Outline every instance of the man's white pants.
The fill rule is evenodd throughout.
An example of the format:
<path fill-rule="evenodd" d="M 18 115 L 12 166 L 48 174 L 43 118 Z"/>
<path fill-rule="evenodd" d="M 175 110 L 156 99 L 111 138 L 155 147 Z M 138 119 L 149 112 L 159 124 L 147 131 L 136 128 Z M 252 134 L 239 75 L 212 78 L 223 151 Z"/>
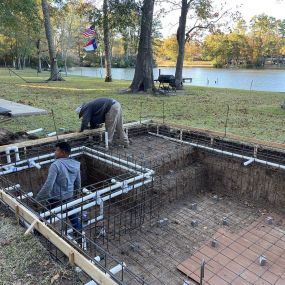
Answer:
<path fill-rule="evenodd" d="M 105 120 L 105 124 L 106 130 L 108 133 L 108 143 L 111 145 L 113 143 L 114 135 L 116 135 L 116 140 L 118 137 L 118 141 L 124 145 L 127 146 L 129 145 L 129 141 L 127 136 L 123 129 L 123 122 L 122 111 L 121 106 L 119 102 L 117 102 L 111 106 L 111 108 L 107 114 L 106 112 Z"/>

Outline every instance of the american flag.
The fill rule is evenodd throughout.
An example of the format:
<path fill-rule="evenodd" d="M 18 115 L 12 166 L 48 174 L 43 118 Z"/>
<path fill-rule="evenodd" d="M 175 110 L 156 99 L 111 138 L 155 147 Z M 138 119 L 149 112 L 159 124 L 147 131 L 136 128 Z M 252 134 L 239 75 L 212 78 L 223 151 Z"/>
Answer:
<path fill-rule="evenodd" d="M 89 37 L 95 34 L 95 28 L 93 24 L 92 26 L 91 26 L 84 31 L 83 34 L 84 37 Z"/>

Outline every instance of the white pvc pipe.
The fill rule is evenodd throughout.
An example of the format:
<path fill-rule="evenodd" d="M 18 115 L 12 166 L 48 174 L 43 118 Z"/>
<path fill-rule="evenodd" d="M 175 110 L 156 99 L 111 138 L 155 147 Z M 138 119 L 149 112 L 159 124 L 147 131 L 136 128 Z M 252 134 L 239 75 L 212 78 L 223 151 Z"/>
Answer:
<path fill-rule="evenodd" d="M 48 221 L 50 223 L 54 223 L 61 219 L 65 218 L 73 214 L 75 214 L 82 211 L 99 204 L 97 198 L 97 201 L 93 201 L 89 203 L 62 214 L 56 214 L 55 217 L 51 217 Z M 126 193 L 130 190 L 133 189 L 149 183 L 153 180 L 151 179 L 146 180 L 146 181 L 135 184 L 131 186 L 132 188 L 127 191 L 123 189 L 106 196 L 101 198 L 100 195 L 101 200 L 106 201 L 110 199 L 120 195 L 124 193 Z M 62 206 L 55 208 L 50 211 L 40 214 L 41 217 L 45 217 L 44 213 L 47 216 L 50 216 L 50 212 L 53 211 L 57 211 L 59 207 L 59 209 L 64 208 L 66 209 L 68 204 L 72 203 L 78 200 L 78 199 Z M 86 195 L 85 197 L 79 199 L 81 203 L 83 199 L 87 197 Z"/>
<path fill-rule="evenodd" d="M 5 150 L 7 161 L 8 164 L 11 163 L 11 151 L 14 151 L 15 152 L 16 160 L 17 161 L 19 161 L 20 160 L 19 151 L 17 146 L 9 146 L 11 147 L 6 147 Z"/>
<path fill-rule="evenodd" d="M 263 160 L 258 159 L 251 157 L 238 154 L 226 151 L 220 150 L 215 148 L 209 147 L 196 143 L 192 143 L 184 141 L 181 141 L 177 139 L 172 138 L 162 135 L 156 134 L 151 132 L 147 132 L 150 134 L 159 137 L 176 142 L 186 144 L 199 148 L 204 149 L 215 152 L 223 154 L 228 156 L 235 157 L 248 160 L 254 159 L 254 161 L 259 163 L 262 164 L 285 170 L 285 165 L 274 163 Z"/>
<path fill-rule="evenodd" d="M 106 130 L 105 135 L 105 147 L 107 151 L 109 148 L 108 136 L 108 132 Z"/>
<path fill-rule="evenodd" d="M 153 170 L 143 167 L 140 165 L 124 160 L 101 152 L 90 148 L 85 146 L 83 146 L 82 149 L 84 154 L 89 154 L 89 156 L 91 156 L 88 152 L 94 153 L 103 157 L 102 160 L 103 161 L 107 162 L 110 164 L 115 165 L 119 165 L 119 167 L 129 170 L 131 170 L 130 166 L 140 171 L 141 172 L 147 172 L 151 174 L 155 173 L 154 172 Z M 106 159 L 107 158 L 111 158 L 109 159 L 117 161 L 121 164 L 116 164 L 115 163 L 111 161 Z M 126 169 L 122 164 L 126 164 L 127 165 Z M 95 158 L 97 158 L 97 156 L 92 156 Z M 132 171 L 134 171 L 133 169 Z"/>
<path fill-rule="evenodd" d="M 98 205 L 98 202 L 96 201 L 94 201 L 89 203 L 74 209 L 65 213 L 59 214 L 61 213 L 57 213 L 55 217 L 51 217 L 48 221 L 50 223 L 54 223 L 59 220 L 82 211 L 94 206 Z"/>
<path fill-rule="evenodd" d="M 48 133 L 47 136 L 49 137 L 54 136 L 58 133 L 54 131 L 55 132 Z"/>
<path fill-rule="evenodd" d="M 83 197 L 64 204 L 52 209 L 40 214 L 40 216 L 44 218 L 51 215 L 51 214 L 55 214 L 59 212 L 64 211 L 76 205 L 84 202 L 88 200 L 93 199 L 95 198 L 96 200 L 95 202 L 97 203 L 97 198 L 101 198 L 100 197 L 97 193 L 98 192 L 92 192 L 86 196 Z"/>
<path fill-rule="evenodd" d="M 10 191 L 19 189 L 21 187 L 20 184 L 16 184 L 16 185 L 5 188 L 3 189 L 6 191 Z"/>
<path fill-rule="evenodd" d="M 104 216 L 102 215 L 97 216 L 96 218 L 89 220 L 87 224 L 86 223 L 86 227 L 96 222 L 103 220 Z"/>
<path fill-rule="evenodd" d="M 115 184 L 111 186 L 110 186 L 89 194 L 88 195 L 65 204 L 57 207 L 53 209 L 40 214 L 40 216 L 44 218 L 45 217 L 50 216 L 51 213 L 55 214 L 61 211 L 63 211 L 71 207 L 84 202 L 91 199 L 95 199 L 100 198 L 101 195 L 105 194 L 114 190 L 122 187 L 123 186 L 123 182 L 119 182 Z M 136 177 L 125 180 L 124 180 L 126 184 L 134 183 L 135 181 L 150 177 L 150 175 L 144 174 L 137 176 Z M 138 184 L 132 185 L 130 187 L 144 184 L 144 182 Z M 147 183 L 148 183 L 153 180 L 149 179 L 148 178 Z"/>
<path fill-rule="evenodd" d="M 149 179 L 144 181 L 131 186 L 127 186 L 129 187 L 127 189 L 123 189 L 108 195 L 107 195 L 103 197 L 102 198 L 102 199 L 104 202 L 109 200 L 113 198 L 122 194 L 128 193 L 131 190 L 144 185 L 149 183 L 153 180 L 151 179 Z"/>
<path fill-rule="evenodd" d="M 56 217 L 51 217 L 48 221 L 49 223 L 53 222 L 53 223 L 63 218 L 67 218 L 66 217 L 77 213 L 87 209 L 93 206 L 99 205 L 97 200 L 84 205 L 77 208 L 73 209 L 70 211 L 60 214 L 61 213 L 56 213 Z"/>
<path fill-rule="evenodd" d="M 137 173 L 141 173 L 141 171 L 134 170 L 130 168 L 119 164 L 103 158 L 93 155 L 87 152 L 82 152 L 86 155 L 90 157 L 95 158 L 100 161 L 102 161 L 108 164 L 112 164 L 110 165 L 115 166 L 122 169 L 128 170 L 130 172 Z"/>
<path fill-rule="evenodd" d="M 110 271 L 112 274 L 116 274 L 121 271 L 122 271 L 125 266 L 126 268 L 126 265 L 123 261 L 123 264 L 119 264 L 114 267 L 110 269 Z"/>
<path fill-rule="evenodd" d="M 275 168 L 280 168 L 284 170 L 285 170 L 285 165 L 283 165 L 279 164 L 266 161 L 255 158 L 254 157 L 254 161 L 258 163 L 271 166 Z"/>
<path fill-rule="evenodd" d="M 110 192 L 111 189 L 114 190 L 120 187 L 124 187 L 127 183 L 128 186 L 130 183 L 133 183 L 139 180 L 145 179 L 145 178 L 149 179 L 151 175 L 150 176 L 147 172 L 146 174 L 142 174 L 122 181 L 123 182 L 118 182 L 115 184 L 109 187 L 102 189 L 95 192 L 100 196 L 101 196 L 106 193 Z"/>
<path fill-rule="evenodd" d="M 252 158 L 248 160 L 243 163 L 244 166 L 247 166 L 255 161 L 255 160 L 256 159 Z"/>
<path fill-rule="evenodd" d="M 6 165 L 3 165 L 0 167 L 6 169 L 4 170 L 9 170 L 10 168 L 10 167 Z"/>
<path fill-rule="evenodd" d="M 41 156 L 35 157 L 28 159 L 23 160 L 10 164 L 8 164 L 0 167 L 7 168 L 20 165 L 26 163 L 28 163 L 29 160 L 34 160 L 34 161 L 47 158 L 50 157 L 54 157 L 54 153 L 50 153 L 50 154 L 43 155 Z"/>
<path fill-rule="evenodd" d="M 92 198 L 96 197 L 98 201 L 94 201 L 83 206 L 72 210 L 67 213 L 59 215 L 62 218 L 78 212 L 86 209 L 95 205 L 100 205 L 100 219 L 103 218 L 103 199 L 100 198 L 100 195 L 104 194 L 119 188 L 123 188 L 123 189 L 103 198 L 105 201 L 122 194 L 122 193 L 126 193 L 132 189 L 140 186 L 151 181 L 150 177 L 154 172 L 154 171 L 128 162 L 115 157 L 107 156 L 115 160 L 119 160 L 119 161 L 131 166 L 141 169 L 148 170 L 148 172 L 126 180 L 122 182 L 118 182 L 111 186 L 97 191 L 96 193 L 91 193 L 87 188 L 82 191 L 89 194 L 84 197 L 55 208 L 50 211 L 41 214 L 41 218 L 42 217 L 50 216 L 50 213 L 57 213 L 66 210 L 71 207 Z M 84 154 L 111 164 L 116 165 L 120 168 L 126 169 L 133 172 L 137 173 L 141 173 L 130 168 L 110 161 L 91 154 L 86 151 L 93 151 L 92 149 L 83 147 L 82 147 L 72 149 L 72 151 L 77 150 L 81 150 L 84 148 Z M 48 154 L 46 155 L 40 156 L 33 159 L 26 160 L 29 164 L 29 166 L 34 166 L 38 168 L 42 165 L 48 163 L 50 163 L 55 160 L 53 159 L 36 163 L 35 160 L 49 157 L 54 155 L 52 154 Z M 18 167 L 14 167 L 14 164 L 12 164 L 13 168 L 8 171 L 1 172 L 5 174 L 8 172 L 12 172 L 17 171 L 28 168 L 28 166 Z M 144 182 L 129 186 L 129 183 L 135 183 L 133 182 L 147 178 L 148 180 Z M 58 214 L 56 218 L 50 218 L 55 222 L 58 218 Z M 83 153 L 77 153 L 70 156 L 77 156 Z M 96 152 L 101 155 L 105 155 L 104 153 Z M 99 219 L 97 217 L 95 220 Z M 20 162 L 23 163 L 23 161 Z"/>
<path fill-rule="evenodd" d="M 25 132 L 28 134 L 32 134 L 37 133 L 43 131 L 43 128 L 40 128 L 32 130 Z"/>
<path fill-rule="evenodd" d="M 91 152 L 102 156 L 105 157 L 115 160 L 120 162 L 120 164 L 126 164 L 127 166 L 131 166 L 141 171 L 152 172 L 154 173 L 154 171 L 150 169 L 143 167 L 140 165 L 124 160 L 101 152 L 90 148 L 85 146 L 83 146 L 83 151 L 86 150 Z"/>
<path fill-rule="evenodd" d="M 29 162 L 29 166 L 32 167 L 34 167 L 38 169 L 41 169 L 41 165 L 40 164 L 35 162 L 34 160 L 30 160 Z"/>
<path fill-rule="evenodd" d="M 95 153 L 104 157 L 107 157 L 120 162 L 120 164 L 127 164 L 125 165 L 131 166 L 142 171 L 152 172 L 155 173 L 153 171 L 147 168 L 145 168 L 141 166 L 128 161 L 123 160 L 118 158 L 92 149 L 84 146 L 80 147 L 72 148 L 72 152 L 79 150 L 86 150 Z M 13 167 L 23 164 L 31 160 L 37 161 L 37 160 L 49 158 L 54 156 L 54 153 L 51 153 L 28 159 L 20 161 L 19 153 L 16 152 L 16 158 L 17 162 L 3 166 L 1 167 L 5 168 L 10 166 Z M 14 146 L 15 147 L 8 147 L 7 149 L 7 153 L 9 149 L 13 150 L 18 151 L 18 147 Z M 83 153 L 82 152 L 78 153 L 69 155 L 72 156 L 70 157 L 79 155 Z M 109 161 L 107 160 L 103 160 L 105 158 L 102 158 L 102 162 L 103 161 L 108 161 L 110 165 L 115 163 Z M 18 168 L 16 169 L 17 171 L 28 168 L 26 167 L 24 168 Z M 10 152 L 8 154 L 10 161 L 10 162 L 7 163 L 11 163 L 11 161 Z M 7 174 L 6 172 L 2 174 Z M 83 152 L 85 154 L 87 153 Z M 130 169 L 129 167 L 127 168 Z"/>
<path fill-rule="evenodd" d="M 117 183 L 113 185 L 91 193 L 86 196 L 82 197 L 58 207 L 55 208 L 49 211 L 43 212 L 45 213 L 40 214 L 41 217 L 45 217 L 50 216 L 50 212 L 54 214 L 67 209 L 78 204 L 91 199 L 100 197 L 102 195 L 108 192 L 110 192 L 123 186 L 123 182 L 117 182 Z M 139 180 L 146 178 L 150 178 L 152 176 L 147 173 L 134 177 L 123 181 L 128 184 L 133 183 Z"/>
<path fill-rule="evenodd" d="M 82 246 L 83 250 L 85 250 L 86 252 L 87 248 L 87 243 L 85 235 L 85 232 L 82 232 L 82 238 L 81 236 L 82 242 Z M 75 238 L 71 237 L 73 236 L 67 235 L 67 237 L 70 241 L 71 240 L 76 244 L 78 244 L 78 242 L 73 239 Z"/>
<path fill-rule="evenodd" d="M 17 199 L 23 200 L 29 197 L 33 197 L 33 193 L 32 192 L 28 192 L 30 193 L 27 193 L 23 195 L 18 196 Z"/>
<path fill-rule="evenodd" d="M 150 179 L 143 182 L 138 183 L 132 186 L 129 186 L 132 188 L 127 190 L 123 189 L 101 198 L 100 198 L 102 202 L 98 205 L 100 205 L 100 216 L 99 216 L 94 219 L 90 220 L 86 226 L 91 224 L 99 220 L 103 219 L 104 214 L 103 210 L 104 210 L 103 202 L 107 201 L 111 199 L 124 193 L 128 193 L 131 190 L 146 184 L 150 183 L 153 180 L 151 179 Z M 94 202 L 90 202 L 92 203 L 87 204 L 88 208 L 92 207 L 94 204 Z M 73 214 L 72 211 L 67 213 L 68 216 L 72 214 Z M 81 207 L 78 208 L 78 211 L 81 211 Z M 53 217 L 52 219 L 49 220 L 53 220 Z"/>
<path fill-rule="evenodd" d="M 3 175 L 11 173 L 20 171 L 26 169 L 30 168 L 30 166 L 29 165 L 25 166 L 17 167 L 14 165 L 23 164 L 24 162 L 28 162 L 30 160 L 27 160 L 23 161 L 18 162 L 20 163 L 10 164 L 9 170 L 2 171 L 1 170 L 0 175 Z M 56 159 L 52 158 L 54 159 L 51 159 L 43 161 L 37 163 L 39 166 L 42 165 L 48 164 L 53 162 Z M 80 153 L 75 153 L 70 155 L 70 157 L 74 157 L 78 156 L 82 154 L 82 152 L 78 152 Z M 2 167 L 5 168 L 8 166 L 6 165 Z M 53 157 L 55 155 L 53 154 L 52 154 Z M 47 155 L 50 156 L 52 156 L 51 155 Z M 33 157 L 32 161 L 34 159 Z"/>
<path fill-rule="evenodd" d="M 54 153 L 51 153 L 47 154 L 35 157 L 28 159 L 23 160 L 15 162 L 16 163 L 7 164 L 2 166 L 0 166 L 4 168 L 17 166 L 25 163 L 28 163 L 29 160 L 33 160 L 36 161 L 41 159 L 45 159 L 50 157 L 54 157 Z M 82 150 L 82 147 L 75 147 L 77 148 L 72 148 L 72 150 L 73 152 L 78 150 Z M 76 155 L 82 154 L 82 152 L 81 152 Z M 69 155 L 71 156 L 75 155 L 73 154 Z"/>
<path fill-rule="evenodd" d="M 81 192 L 85 194 L 89 194 L 93 192 L 91 191 L 86 188 L 82 188 L 81 191 Z"/>
<path fill-rule="evenodd" d="M 31 161 L 35 161 L 46 158 L 54 156 L 54 153 L 44 155 L 25 160 L 14 163 L 16 164 L 5 165 L 5 167 L 12 166 L 8 170 L 0 172 L 0 176 L 6 174 L 23 170 L 29 168 L 28 166 L 16 167 L 18 165 Z M 149 175 L 153 175 L 154 171 L 147 168 L 143 168 L 142 166 L 138 165 L 132 163 L 112 156 L 106 155 L 103 153 L 84 147 L 76 147 L 78 148 L 73 148 L 72 151 L 74 151 L 84 149 L 91 152 L 95 152 L 95 153 L 114 159 L 112 160 L 120 161 L 120 163 L 127 164 L 127 165 L 135 167 L 136 169 L 140 169 L 142 171 L 147 171 Z M 128 170 L 129 172 L 133 172 L 138 174 L 142 172 L 134 170 L 129 167 L 124 166 L 120 164 L 115 163 L 106 159 L 93 155 L 85 151 L 84 152 L 74 153 L 70 155 L 70 157 L 74 157 L 83 154 L 81 153 L 85 154 L 90 157 L 94 158 L 112 165 L 112 166 L 116 166 L 122 169 Z M 43 161 L 42 162 L 38 162 L 38 166 L 53 162 L 54 158 L 49 160 Z"/>
<path fill-rule="evenodd" d="M 109 270 L 114 276 L 116 274 L 123 270 L 126 266 L 127 265 L 123 262 L 122 264 L 119 264 Z M 84 284 L 86 285 L 97 285 L 99 284 L 92 280 L 87 283 Z M 106 273 L 107 276 L 110 276 L 110 274 Z"/>

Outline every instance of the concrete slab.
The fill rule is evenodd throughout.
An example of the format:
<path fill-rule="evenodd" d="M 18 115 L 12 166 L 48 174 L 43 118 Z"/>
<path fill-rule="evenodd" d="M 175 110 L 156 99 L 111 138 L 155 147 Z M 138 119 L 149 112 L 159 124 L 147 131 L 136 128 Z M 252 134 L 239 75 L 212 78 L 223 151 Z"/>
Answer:
<path fill-rule="evenodd" d="M 6 109 L 11 110 L 12 117 L 13 116 L 20 116 L 39 115 L 48 114 L 48 112 L 46 110 L 37 108 L 30 106 L 22 104 L 7 100 L 3 99 L 0 99 L 0 105 L 1 107 Z"/>

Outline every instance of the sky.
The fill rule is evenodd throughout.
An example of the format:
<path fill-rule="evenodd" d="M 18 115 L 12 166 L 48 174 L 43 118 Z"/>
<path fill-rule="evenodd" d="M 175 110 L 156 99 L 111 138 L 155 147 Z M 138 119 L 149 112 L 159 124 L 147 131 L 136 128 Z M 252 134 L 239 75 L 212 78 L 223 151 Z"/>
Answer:
<path fill-rule="evenodd" d="M 269 16 L 272 16 L 278 19 L 285 19 L 285 0 L 227 0 L 227 1 L 226 7 L 234 7 L 237 5 L 241 7 L 237 9 L 240 11 L 244 19 L 248 22 L 253 16 L 258 15 L 264 13 Z M 178 20 L 180 12 L 176 11 L 177 12 L 173 12 L 171 16 L 166 17 L 162 19 L 163 30 L 161 31 L 164 37 L 166 37 L 176 32 Z M 218 4 L 223 3 L 226 1 L 217 0 L 213 1 Z"/>

